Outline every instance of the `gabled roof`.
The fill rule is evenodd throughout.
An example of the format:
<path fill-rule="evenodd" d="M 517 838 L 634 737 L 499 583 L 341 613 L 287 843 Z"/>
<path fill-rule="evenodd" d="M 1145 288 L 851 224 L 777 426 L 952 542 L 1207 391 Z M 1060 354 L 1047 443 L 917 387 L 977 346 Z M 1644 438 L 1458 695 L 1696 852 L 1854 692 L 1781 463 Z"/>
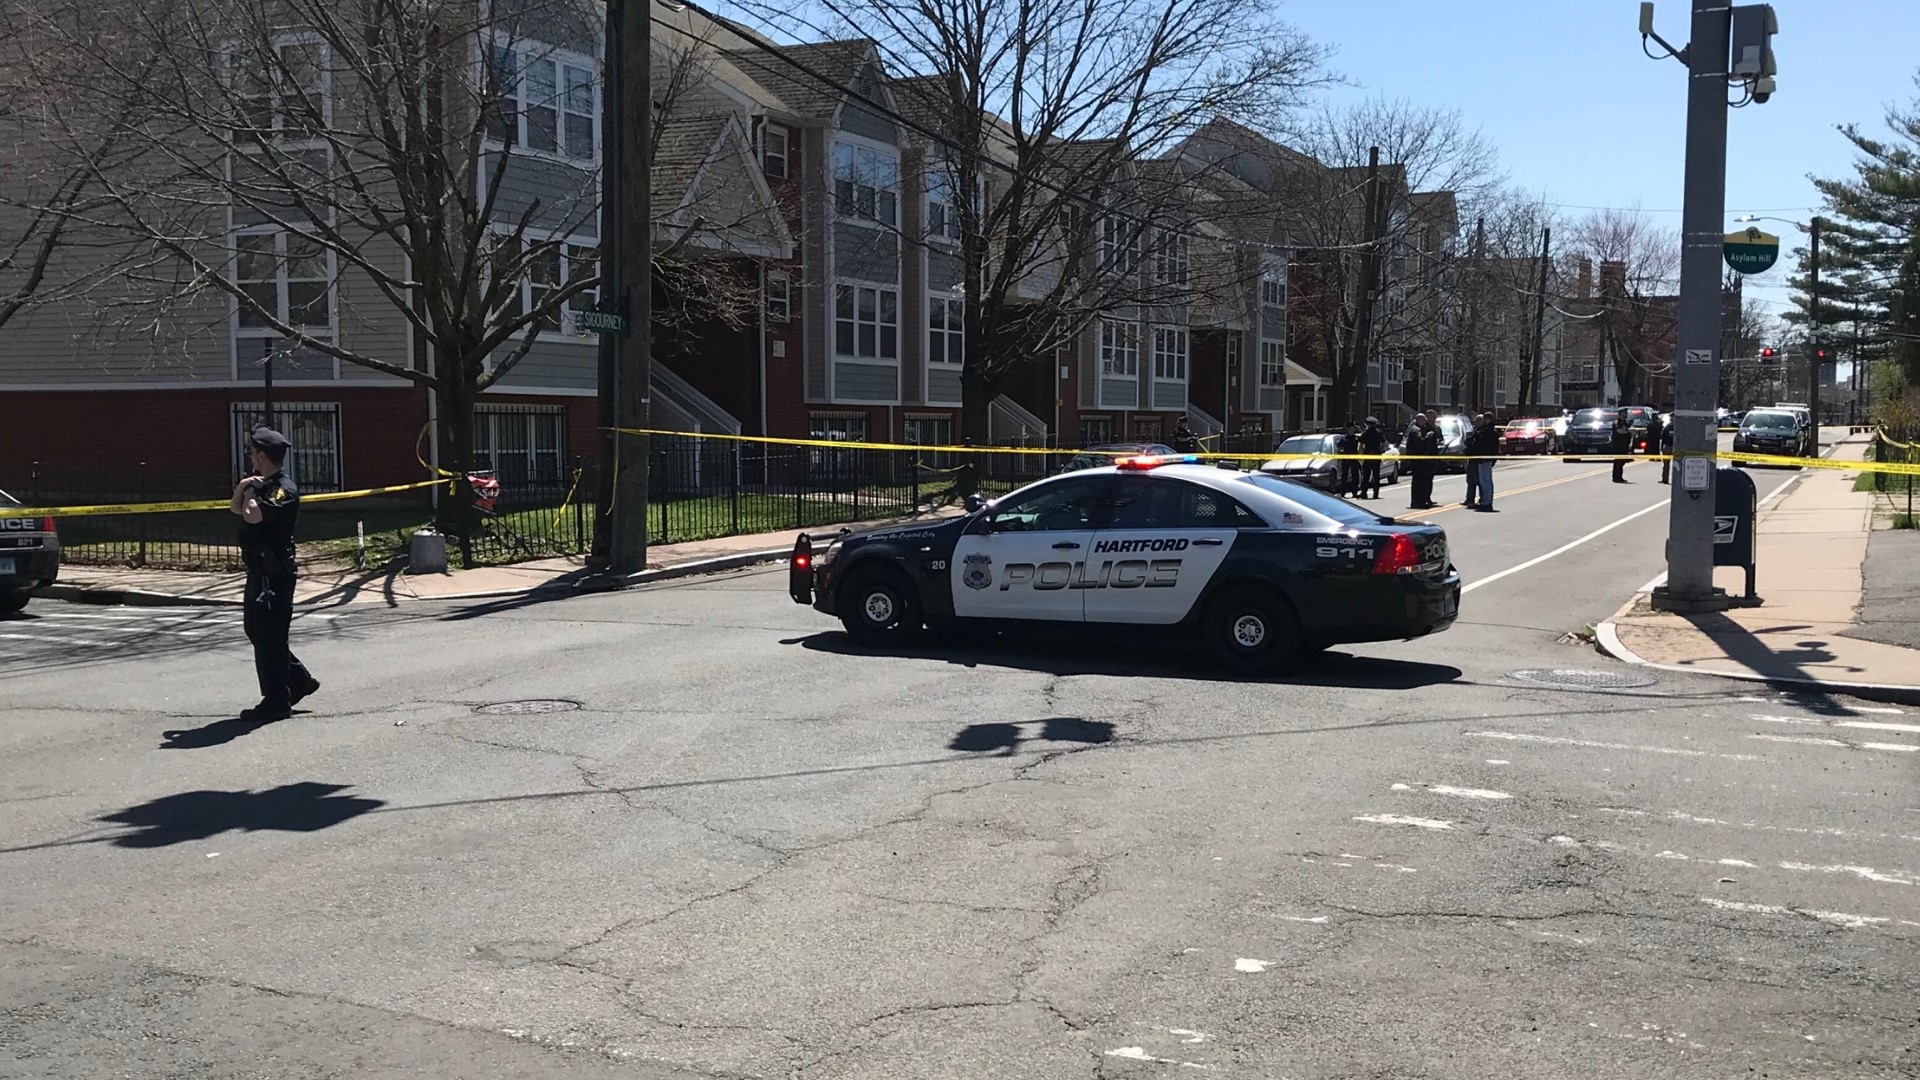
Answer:
<path fill-rule="evenodd" d="M 723 152 L 719 147 L 721 137 L 733 115 L 727 112 L 709 112 L 700 114 L 672 116 L 663 121 L 651 168 L 650 203 L 656 220 L 670 213 L 680 205 L 697 174 L 715 155 Z"/>
<path fill-rule="evenodd" d="M 848 40 L 776 47 L 777 55 L 753 46 L 725 50 L 729 62 L 775 93 L 800 118 L 822 120 L 832 118 L 853 89 L 857 75 L 864 65 L 877 59 L 871 42 L 865 39 Z"/>

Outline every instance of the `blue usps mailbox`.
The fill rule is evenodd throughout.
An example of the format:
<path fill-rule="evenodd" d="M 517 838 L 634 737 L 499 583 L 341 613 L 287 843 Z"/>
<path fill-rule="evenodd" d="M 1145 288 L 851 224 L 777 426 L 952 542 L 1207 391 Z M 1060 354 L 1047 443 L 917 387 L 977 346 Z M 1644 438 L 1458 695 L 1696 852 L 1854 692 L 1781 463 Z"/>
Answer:
<path fill-rule="evenodd" d="M 1713 566 L 1739 566 L 1745 570 L 1745 601 L 1759 603 L 1756 593 L 1756 535 L 1757 496 L 1754 481 L 1744 470 L 1730 467 L 1716 469 L 1715 486 L 1715 530 L 1713 548 Z"/>

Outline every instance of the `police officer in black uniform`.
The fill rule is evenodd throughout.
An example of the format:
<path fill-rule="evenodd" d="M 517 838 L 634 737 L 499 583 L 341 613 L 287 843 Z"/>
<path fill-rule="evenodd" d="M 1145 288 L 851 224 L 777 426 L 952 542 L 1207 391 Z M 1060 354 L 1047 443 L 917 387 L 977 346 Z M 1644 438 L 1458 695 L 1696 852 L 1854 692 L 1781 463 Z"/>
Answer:
<path fill-rule="evenodd" d="M 291 444 L 281 433 L 261 426 L 250 434 L 247 451 L 250 474 L 240 481 L 233 494 L 230 510 L 241 519 L 239 540 L 247 575 L 244 599 L 244 627 L 253 648 L 261 702 L 241 713 L 242 720 L 261 723 L 289 718 L 294 704 L 316 691 L 320 684 L 290 651 L 289 640 L 296 579 L 294 536 L 300 498 L 294 483 L 281 471 Z"/>

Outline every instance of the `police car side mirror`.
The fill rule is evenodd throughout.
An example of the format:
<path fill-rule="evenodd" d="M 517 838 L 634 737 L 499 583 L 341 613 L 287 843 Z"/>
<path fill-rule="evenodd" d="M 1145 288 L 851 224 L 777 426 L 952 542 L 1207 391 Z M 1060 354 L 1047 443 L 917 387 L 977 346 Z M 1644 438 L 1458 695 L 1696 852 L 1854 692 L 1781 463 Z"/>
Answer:
<path fill-rule="evenodd" d="M 965 510 L 969 513 L 977 513 L 985 507 L 987 502 L 984 496 L 978 493 L 966 495 L 964 502 Z"/>

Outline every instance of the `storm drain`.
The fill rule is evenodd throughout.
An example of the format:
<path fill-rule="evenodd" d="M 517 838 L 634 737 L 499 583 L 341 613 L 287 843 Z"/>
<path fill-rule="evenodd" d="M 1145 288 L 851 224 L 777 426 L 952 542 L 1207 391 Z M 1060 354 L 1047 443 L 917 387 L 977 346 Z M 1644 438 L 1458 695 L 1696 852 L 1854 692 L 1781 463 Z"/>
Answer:
<path fill-rule="evenodd" d="M 1508 672 L 1506 677 L 1516 681 L 1563 688 L 1591 690 L 1624 689 L 1646 687 L 1655 684 L 1654 678 L 1634 673 L 1583 669 L 1550 668 L 1546 669 L 1519 669 Z"/>
<path fill-rule="evenodd" d="M 474 707 L 473 711 L 478 714 L 489 715 L 528 715 L 558 713 L 579 710 L 584 706 L 581 702 L 565 699 L 529 699 L 484 704 Z"/>

